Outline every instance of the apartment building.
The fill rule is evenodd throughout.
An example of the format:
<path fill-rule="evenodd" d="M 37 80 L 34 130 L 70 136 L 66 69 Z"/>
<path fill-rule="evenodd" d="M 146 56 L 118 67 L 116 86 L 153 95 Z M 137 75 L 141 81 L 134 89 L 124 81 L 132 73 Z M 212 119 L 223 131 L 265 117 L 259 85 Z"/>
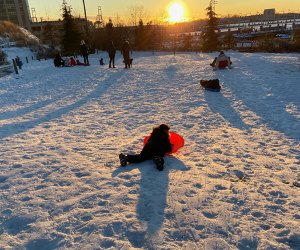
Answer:
<path fill-rule="evenodd" d="M 31 19 L 30 13 L 29 9 L 28 0 L 0 0 L 0 21 L 10 21 L 28 30 L 31 30 L 31 25 L 30 27 Z"/>

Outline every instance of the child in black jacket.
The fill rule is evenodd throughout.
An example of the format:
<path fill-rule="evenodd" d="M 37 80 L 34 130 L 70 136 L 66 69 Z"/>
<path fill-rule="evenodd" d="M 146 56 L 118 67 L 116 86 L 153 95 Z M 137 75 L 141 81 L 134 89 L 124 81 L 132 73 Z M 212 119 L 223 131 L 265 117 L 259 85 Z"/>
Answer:
<path fill-rule="evenodd" d="M 127 165 L 127 163 L 137 163 L 142 162 L 146 160 L 153 159 L 153 160 L 156 165 L 158 170 L 162 171 L 164 167 L 164 160 L 163 158 L 165 154 L 172 151 L 172 145 L 171 145 L 168 132 L 170 128 L 169 126 L 165 124 L 161 124 L 160 126 L 153 128 L 153 130 L 149 139 L 145 145 L 144 146 L 140 154 L 132 155 L 128 155 L 120 154 L 119 157 L 121 166 L 123 167 Z"/>

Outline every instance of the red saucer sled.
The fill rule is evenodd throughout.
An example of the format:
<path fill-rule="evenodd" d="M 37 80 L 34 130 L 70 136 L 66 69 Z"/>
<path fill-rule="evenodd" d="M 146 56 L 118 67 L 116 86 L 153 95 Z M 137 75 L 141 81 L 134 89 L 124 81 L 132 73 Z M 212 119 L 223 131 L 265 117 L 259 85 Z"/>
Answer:
<path fill-rule="evenodd" d="M 174 132 L 169 132 L 170 138 L 170 143 L 174 145 L 172 149 L 172 152 L 171 153 L 167 153 L 170 154 L 175 153 L 178 149 L 184 146 L 184 140 L 182 136 Z M 150 137 L 151 136 L 146 136 L 144 139 L 144 144 L 146 144 Z"/>

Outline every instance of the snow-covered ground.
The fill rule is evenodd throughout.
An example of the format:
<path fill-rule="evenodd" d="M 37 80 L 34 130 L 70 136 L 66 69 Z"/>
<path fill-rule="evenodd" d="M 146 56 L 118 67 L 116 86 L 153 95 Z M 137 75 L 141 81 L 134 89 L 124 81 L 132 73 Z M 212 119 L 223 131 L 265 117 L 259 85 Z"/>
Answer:
<path fill-rule="evenodd" d="M 29 62 L 31 62 L 32 61 L 32 57 L 34 57 L 33 59 L 35 59 L 35 56 L 33 52 L 28 48 L 12 47 L 8 48 L 3 49 L 6 54 L 7 54 L 7 59 L 11 64 L 11 60 L 16 58 L 18 55 L 20 59 L 21 59 L 23 63 L 26 63 L 26 57 L 27 57 Z M 35 65 L 30 65 L 33 66 Z"/>
<path fill-rule="evenodd" d="M 230 53 L 234 64 L 234 69 L 214 71 L 208 65 L 216 54 L 196 54 L 138 53 L 134 52 L 133 68 L 125 71 L 119 54 L 115 69 L 99 66 L 98 59 L 102 56 L 107 63 L 106 53 L 92 56 L 91 67 L 54 68 L 52 61 L 35 61 L 25 64 L 19 77 L 10 75 L 0 79 L 0 249 L 175 249 L 300 249 L 300 79 L 299 54 L 252 54 Z M 151 132 L 152 127 L 165 122 L 185 138 L 186 145 L 176 154 L 166 157 L 165 171 L 158 172 L 151 161 L 119 168 L 118 153 L 140 152 L 143 138 Z M 218 93 L 205 91 L 200 87 L 199 80 L 219 78 L 222 84 L 222 91 Z"/>

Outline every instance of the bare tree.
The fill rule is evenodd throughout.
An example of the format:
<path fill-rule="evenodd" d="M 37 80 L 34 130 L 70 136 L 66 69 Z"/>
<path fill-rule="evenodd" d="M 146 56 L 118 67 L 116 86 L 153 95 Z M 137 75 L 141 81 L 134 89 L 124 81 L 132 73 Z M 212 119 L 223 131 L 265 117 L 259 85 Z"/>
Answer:
<path fill-rule="evenodd" d="M 130 23 L 131 24 L 134 26 L 136 26 L 138 25 L 140 20 L 143 20 L 144 22 L 148 22 L 149 16 L 147 12 L 145 10 L 143 6 L 137 5 L 132 6 L 128 7 Z"/>

